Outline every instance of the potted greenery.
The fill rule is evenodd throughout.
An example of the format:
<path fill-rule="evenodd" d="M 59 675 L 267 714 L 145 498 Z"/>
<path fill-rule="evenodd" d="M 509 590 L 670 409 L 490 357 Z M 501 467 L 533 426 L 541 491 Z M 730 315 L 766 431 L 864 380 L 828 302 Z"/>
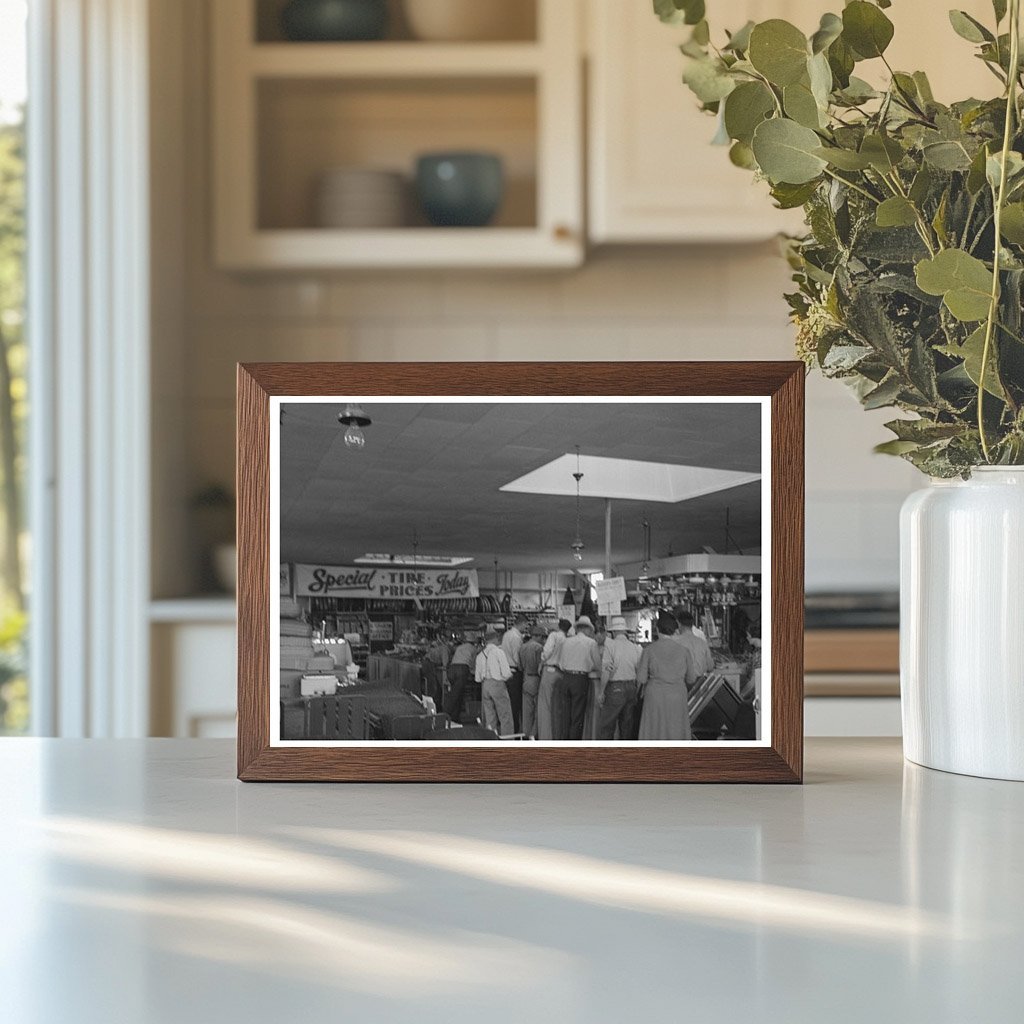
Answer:
<path fill-rule="evenodd" d="M 937 100 L 924 73 L 891 68 L 885 54 L 894 34 L 886 0 L 852 0 L 838 14 L 826 13 L 810 36 L 783 19 L 751 23 L 713 41 L 703 0 L 654 0 L 655 13 L 665 22 L 689 25 L 684 81 L 719 125 L 717 141 L 729 146 L 729 159 L 768 181 L 779 208 L 803 207 L 808 232 L 786 245 L 796 284 L 789 301 L 801 358 L 812 368 L 851 387 L 866 409 L 891 407 L 904 414 L 887 425 L 895 437 L 877 450 L 909 460 L 932 481 L 908 500 L 902 514 L 901 681 L 906 755 L 920 764 L 965 773 L 1024 780 L 1024 154 L 1021 107 L 1020 0 L 993 0 L 993 17 L 987 25 L 960 11 L 949 11 L 951 26 L 993 73 L 994 96 L 945 104 Z M 877 61 L 887 69 L 888 87 L 877 91 L 855 74 L 863 61 Z"/>

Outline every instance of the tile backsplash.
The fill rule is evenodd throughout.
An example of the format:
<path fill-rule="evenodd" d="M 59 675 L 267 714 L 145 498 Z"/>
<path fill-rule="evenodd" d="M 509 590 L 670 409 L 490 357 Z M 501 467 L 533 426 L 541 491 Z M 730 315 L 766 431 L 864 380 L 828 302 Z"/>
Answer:
<path fill-rule="evenodd" d="M 192 262 L 186 285 L 188 372 L 186 382 L 187 461 L 197 485 L 214 480 L 230 480 L 233 469 L 234 363 L 241 360 L 615 360 L 792 358 L 792 333 L 781 296 L 787 285 L 787 269 L 770 244 L 757 248 L 729 247 L 644 249 L 599 253 L 580 271 L 550 273 L 408 272 L 298 278 L 239 278 L 215 272 L 202 261 Z M 807 576 L 809 590 L 894 588 L 897 583 L 897 518 L 900 502 L 915 485 L 915 471 L 899 461 L 871 454 L 871 446 L 884 438 L 885 413 L 867 415 L 841 385 L 808 378 L 807 483 Z"/>

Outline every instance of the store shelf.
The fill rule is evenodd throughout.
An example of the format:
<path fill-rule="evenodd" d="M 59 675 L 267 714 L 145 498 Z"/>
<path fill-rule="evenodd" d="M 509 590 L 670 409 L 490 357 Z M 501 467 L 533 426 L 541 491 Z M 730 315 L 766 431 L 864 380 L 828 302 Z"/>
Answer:
<path fill-rule="evenodd" d="M 438 44 L 409 41 L 373 43 L 264 43 L 251 46 L 242 60 L 252 76 L 258 78 L 404 78 L 422 76 L 437 78 L 472 76 L 477 77 L 535 76 L 541 72 L 544 60 L 543 50 L 536 43 L 482 43 Z"/>

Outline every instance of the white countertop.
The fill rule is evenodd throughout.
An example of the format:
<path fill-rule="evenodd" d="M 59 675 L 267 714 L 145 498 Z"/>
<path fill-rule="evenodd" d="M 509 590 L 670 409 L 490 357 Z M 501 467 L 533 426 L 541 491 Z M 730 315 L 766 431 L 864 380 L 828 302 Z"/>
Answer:
<path fill-rule="evenodd" d="M 805 787 L 243 785 L 234 781 L 234 745 L 223 741 L 70 741 L 0 740 L 0 875 L 4 891 L 0 921 L 0 1018 L 13 1024 L 296 1022 L 660 1022 L 1006 1022 L 1020 1020 L 1024 995 L 1024 785 L 945 775 L 902 763 L 898 740 L 810 740 Z"/>

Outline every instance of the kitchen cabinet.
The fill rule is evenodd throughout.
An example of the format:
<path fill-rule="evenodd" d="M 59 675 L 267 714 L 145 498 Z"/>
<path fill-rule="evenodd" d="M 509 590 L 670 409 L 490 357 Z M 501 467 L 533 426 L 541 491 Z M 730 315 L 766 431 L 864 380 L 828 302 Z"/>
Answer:
<path fill-rule="evenodd" d="M 803 228 L 800 211 L 776 211 L 767 194 L 767 187 L 731 164 L 725 148 L 709 145 L 717 127 L 713 118 L 701 113 L 688 89 L 680 81 L 684 61 L 677 48 L 690 29 L 660 24 L 645 1 L 588 0 L 588 137 L 589 233 L 592 243 L 749 241 Z M 925 0 L 901 0 L 886 11 L 897 27 L 889 58 L 895 67 L 928 71 L 937 97 L 943 101 L 994 94 L 998 84 L 973 56 L 971 46 L 952 32 L 945 9 Z M 752 20 L 780 17 L 791 21 L 809 34 L 817 27 L 821 13 L 844 6 L 820 0 L 708 0 L 708 15 L 714 37 Z M 969 0 L 960 6 L 988 24 L 993 19 L 989 0 Z M 880 61 L 859 64 L 858 75 L 878 82 L 887 75 Z"/>
<path fill-rule="evenodd" d="M 214 251 L 218 266 L 232 270 L 367 267 L 534 267 L 578 265 L 583 257 L 582 67 L 578 4 L 562 0 L 511 0 L 534 12 L 532 38 L 485 42 L 422 42 L 399 28 L 392 38 L 370 42 L 292 42 L 280 37 L 277 0 L 219 0 L 211 6 L 213 110 L 212 114 Z M 313 198 L 324 175 L 339 168 L 399 172 L 410 187 L 417 157 L 424 152 L 468 151 L 492 152 L 502 157 L 507 185 L 495 223 L 481 228 L 430 227 L 410 194 L 402 226 L 348 228 L 320 227 Z"/>
<path fill-rule="evenodd" d="M 199 738 L 234 737 L 236 713 L 236 612 L 233 598 L 219 598 L 155 601 L 150 606 L 151 638 L 151 735 Z"/>
<path fill-rule="evenodd" d="M 588 80 L 589 235 L 593 243 L 742 241 L 766 239 L 782 231 L 798 230 L 802 222 L 798 212 L 774 210 L 765 184 L 754 182 L 750 173 L 730 164 L 727 148 L 710 145 L 717 127 L 714 119 L 702 113 L 681 79 L 684 62 L 677 46 L 688 37 L 689 27 L 663 25 L 653 14 L 649 3 L 614 0 L 590 0 Z M 713 33 L 720 35 L 724 27 L 737 28 L 749 20 L 780 17 L 816 26 L 822 0 L 735 0 L 718 5 L 708 4 Z"/>

